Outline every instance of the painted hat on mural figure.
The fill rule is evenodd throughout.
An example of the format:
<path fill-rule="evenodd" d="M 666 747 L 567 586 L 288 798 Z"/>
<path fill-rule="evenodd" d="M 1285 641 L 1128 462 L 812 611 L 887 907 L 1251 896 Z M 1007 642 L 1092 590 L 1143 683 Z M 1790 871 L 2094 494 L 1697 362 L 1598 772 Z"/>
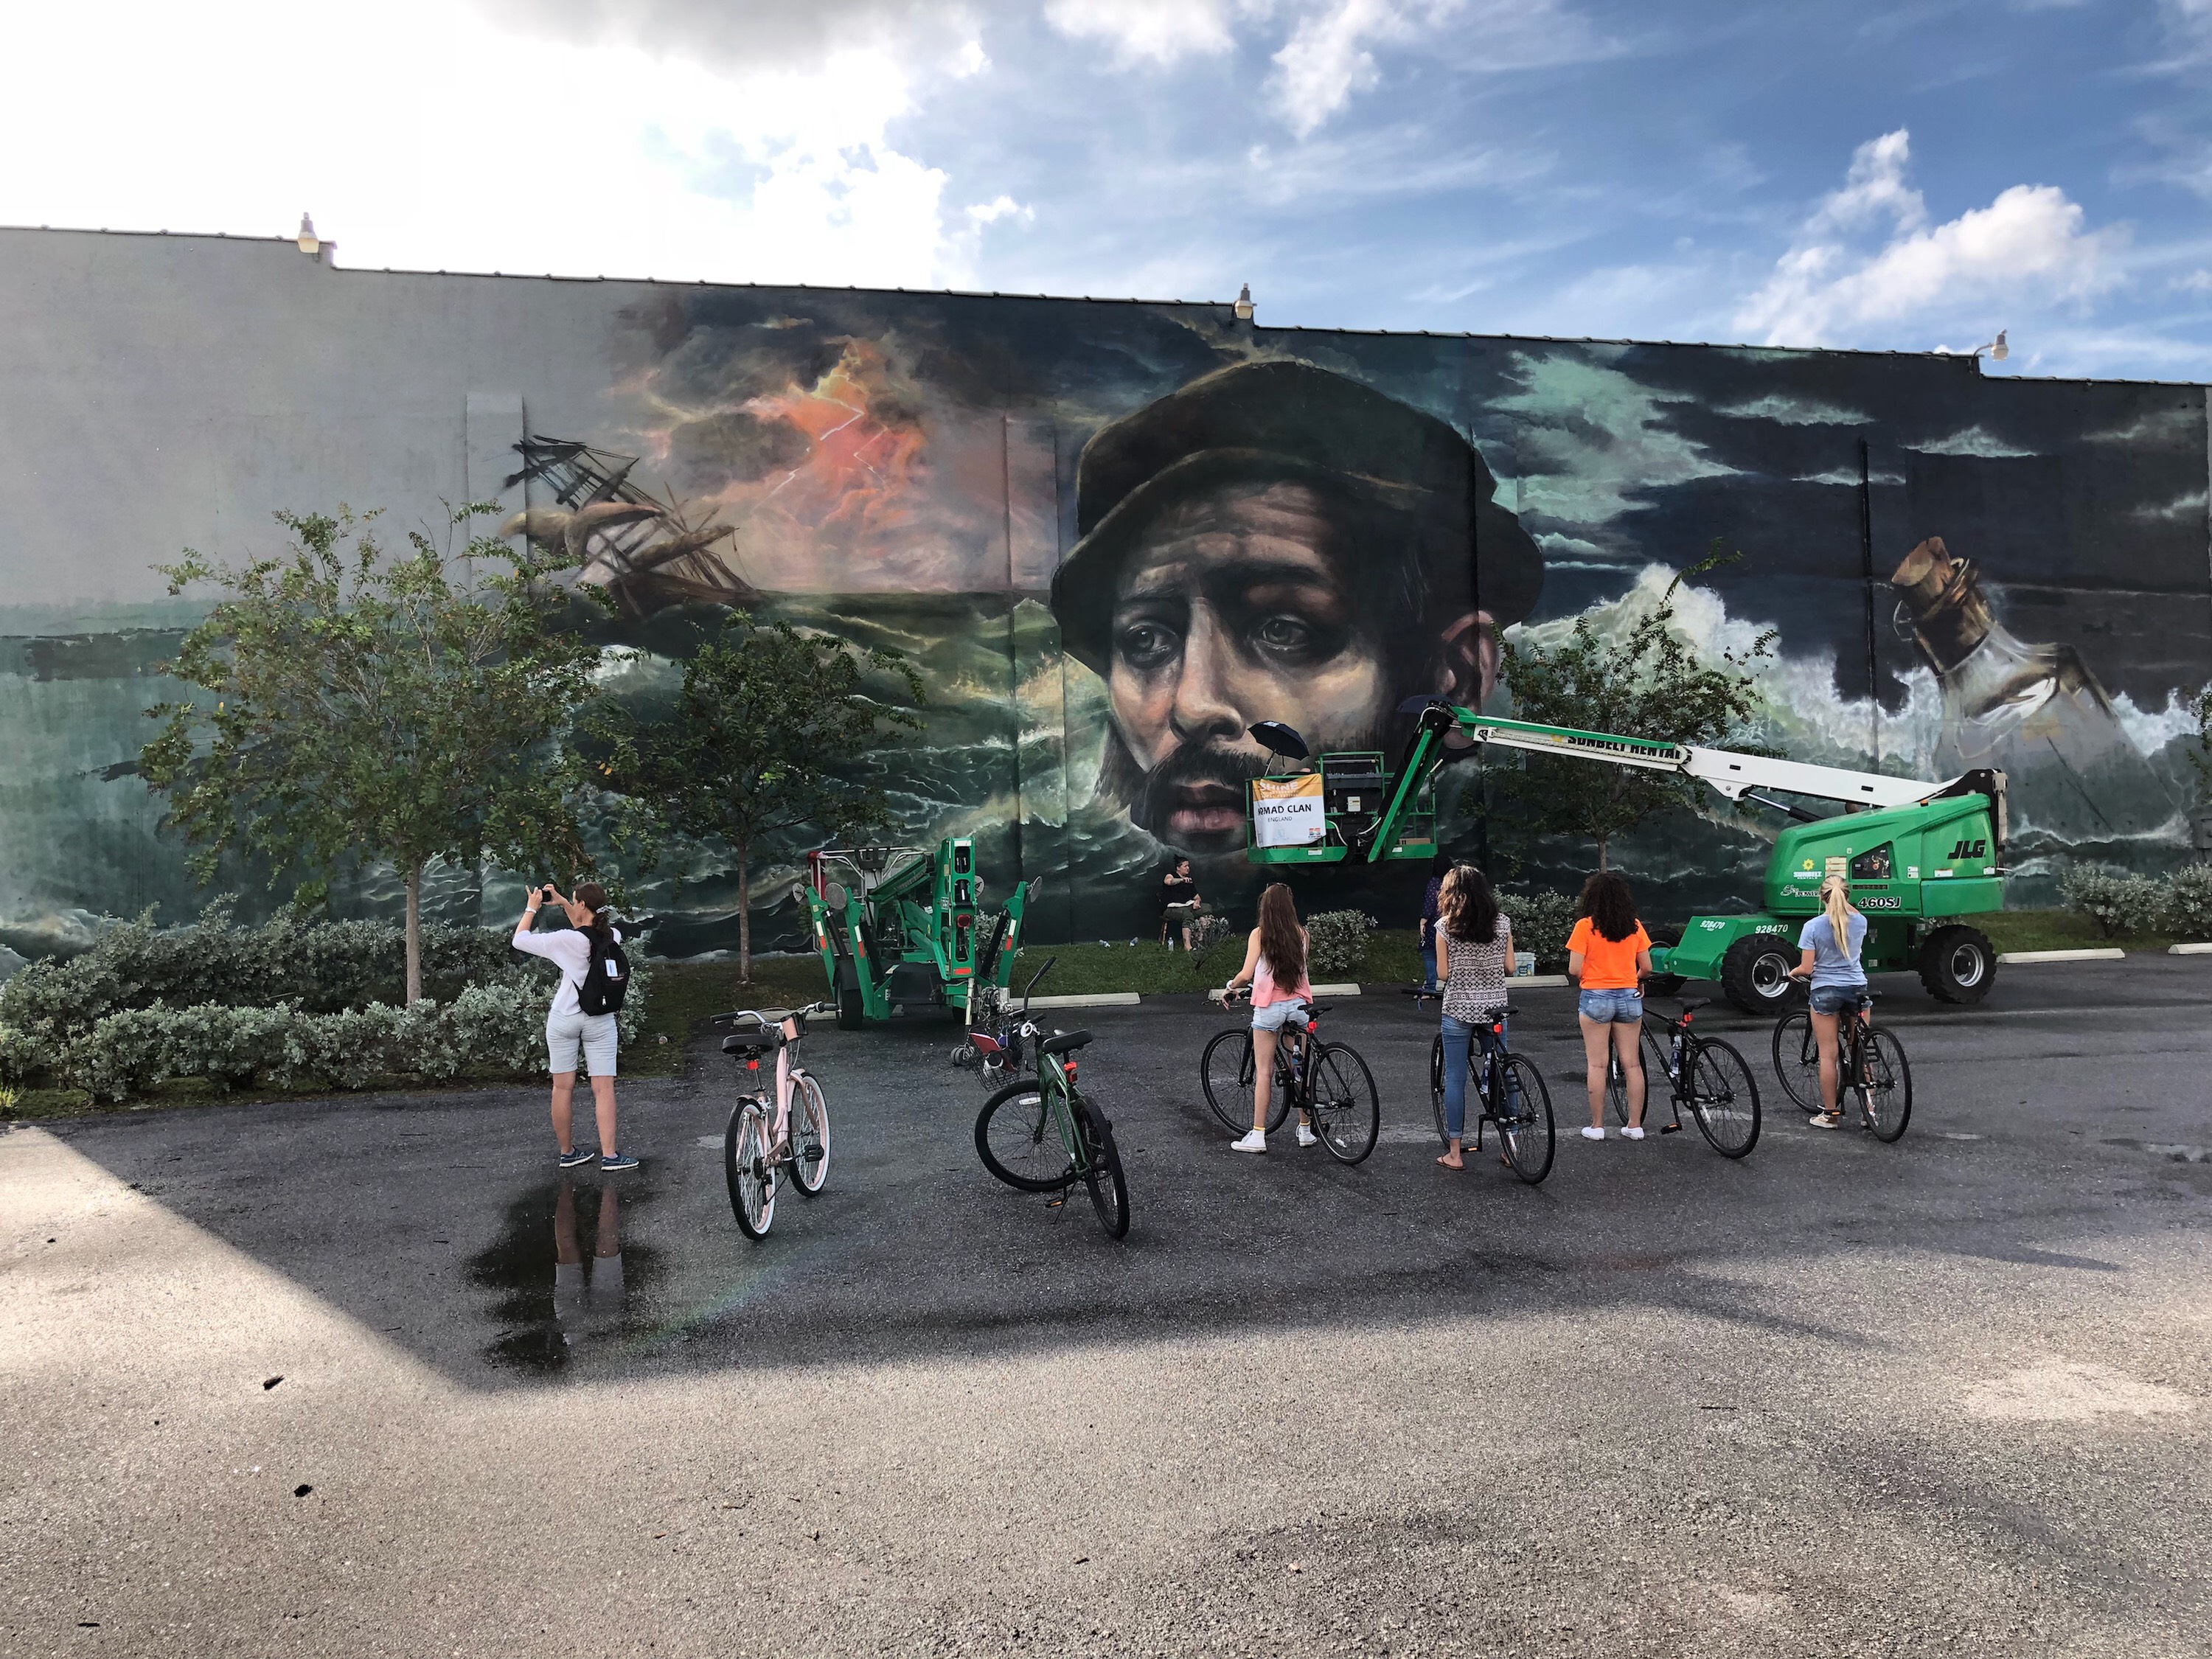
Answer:
<path fill-rule="evenodd" d="M 1409 607 L 1464 610 L 1471 595 L 1500 628 L 1533 611 L 1545 575 L 1541 553 L 1514 514 L 1492 501 L 1496 481 L 1478 453 L 1451 425 L 1349 378 L 1301 362 L 1277 361 L 1240 364 L 1211 373 L 1103 428 L 1085 447 L 1078 467 L 1078 542 L 1054 576 L 1050 601 L 1068 652 L 1098 672 L 1106 672 L 1118 574 L 1146 526 L 1165 508 L 1230 483 L 1285 480 L 1306 483 L 1335 507 L 1359 556 L 1376 560 L 1378 582 L 1394 574 L 1382 556 L 1396 550 L 1398 584 Z"/>

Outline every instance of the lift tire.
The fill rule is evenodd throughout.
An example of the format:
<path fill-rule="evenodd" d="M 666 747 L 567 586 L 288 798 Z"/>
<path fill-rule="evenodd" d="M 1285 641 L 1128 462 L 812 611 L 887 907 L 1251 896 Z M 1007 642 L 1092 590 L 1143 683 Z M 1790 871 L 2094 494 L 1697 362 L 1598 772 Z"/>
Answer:
<path fill-rule="evenodd" d="M 1685 982 L 1683 975 L 1657 971 L 1647 978 L 1644 988 L 1647 994 L 1670 998 L 1678 995 Z"/>
<path fill-rule="evenodd" d="M 837 1000 L 837 1025 L 840 1030 L 858 1030 L 863 1028 L 865 1019 L 863 997 L 858 986 L 847 985 L 840 987 Z"/>
<path fill-rule="evenodd" d="M 1996 976 L 1997 963 L 1992 943 L 1983 932 L 1969 926 L 1956 924 L 1938 927 L 1923 940 L 1918 957 L 1918 973 L 1925 990 L 1938 1001 L 1957 1005 L 1978 1003 L 1987 996 Z"/>
<path fill-rule="evenodd" d="M 1720 981 L 1726 1000 L 1744 1012 L 1753 1015 L 1774 1015 L 1789 1006 L 1800 994 L 1798 983 L 1787 976 L 1797 963 L 1783 934 L 1761 933 L 1740 938 L 1727 949 L 1721 963 Z"/>

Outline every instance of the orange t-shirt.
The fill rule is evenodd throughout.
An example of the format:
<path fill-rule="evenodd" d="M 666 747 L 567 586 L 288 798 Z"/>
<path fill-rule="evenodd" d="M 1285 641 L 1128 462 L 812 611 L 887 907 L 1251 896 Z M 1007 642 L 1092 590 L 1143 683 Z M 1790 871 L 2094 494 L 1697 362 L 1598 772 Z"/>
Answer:
<path fill-rule="evenodd" d="M 1638 987 L 1638 953 L 1650 949 L 1650 939 L 1639 922 L 1627 939 L 1610 941 L 1597 932 L 1591 920 L 1586 917 L 1577 921 L 1568 943 L 1569 951 L 1584 956 L 1580 988 L 1589 990 L 1632 990 Z"/>

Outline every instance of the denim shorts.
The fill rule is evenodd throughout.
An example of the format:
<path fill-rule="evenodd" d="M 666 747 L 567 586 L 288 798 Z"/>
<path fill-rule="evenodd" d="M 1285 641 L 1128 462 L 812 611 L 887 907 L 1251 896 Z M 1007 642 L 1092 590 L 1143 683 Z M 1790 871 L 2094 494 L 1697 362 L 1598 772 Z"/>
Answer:
<path fill-rule="evenodd" d="M 1251 1025 L 1254 1030 L 1279 1031 L 1293 1024 L 1302 1028 L 1307 1017 L 1307 1005 L 1301 1000 L 1294 998 L 1253 1009 Z"/>
<path fill-rule="evenodd" d="M 1809 995 L 1811 1011 L 1826 1016 L 1839 1016 L 1853 1011 L 1866 988 L 1860 986 L 1826 986 L 1812 988 Z"/>
<path fill-rule="evenodd" d="M 1643 997 L 1638 989 L 1585 989 L 1580 992 L 1578 1009 L 1582 1018 L 1602 1024 L 1640 1024 L 1643 1017 Z"/>

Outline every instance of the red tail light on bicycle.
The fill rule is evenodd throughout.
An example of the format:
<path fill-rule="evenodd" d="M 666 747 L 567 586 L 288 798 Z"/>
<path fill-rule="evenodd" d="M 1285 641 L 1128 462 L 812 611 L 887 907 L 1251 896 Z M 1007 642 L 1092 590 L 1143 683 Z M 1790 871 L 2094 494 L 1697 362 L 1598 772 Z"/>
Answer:
<path fill-rule="evenodd" d="M 1317 1020 L 1309 1020 L 1304 1028 L 1307 1033 L 1310 1034 L 1317 1031 Z"/>
<path fill-rule="evenodd" d="M 746 1063 L 746 1069 L 756 1072 L 759 1069 L 760 1061 L 757 1058 L 748 1060 Z"/>

